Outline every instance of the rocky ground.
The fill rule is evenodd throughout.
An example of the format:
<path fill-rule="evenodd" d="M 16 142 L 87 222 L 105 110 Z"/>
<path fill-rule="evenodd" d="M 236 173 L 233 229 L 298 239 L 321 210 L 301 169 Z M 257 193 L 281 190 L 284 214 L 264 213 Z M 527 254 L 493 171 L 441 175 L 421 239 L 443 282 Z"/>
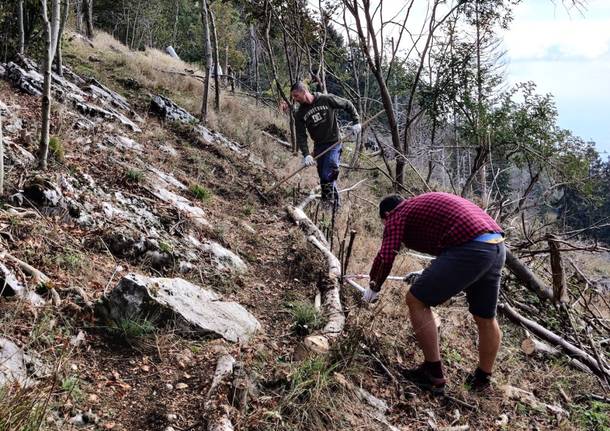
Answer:
<path fill-rule="evenodd" d="M 403 304 L 404 284 L 389 284 L 378 307 L 361 307 L 354 290 L 344 286 L 341 297 L 347 314 L 347 326 L 326 356 L 303 354 L 303 337 L 325 323 L 312 306 L 326 265 L 284 211 L 314 181 L 305 175 L 300 186 L 264 193 L 279 178 L 276 169 L 296 164 L 289 152 L 270 139 L 243 139 L 206 128 L 175 102 L 185 100 L 185 94 L 145 84 L 144 78 L 123 76 L 121 67 L 127 68 L 112 50 L 87 48 L 74 41 L 67 60 L 80 74 L 68 70 L 55 80 L 50 169 L 38 172 L 35 162 L 41 78 L 32 60 L 1 67 L 0 94 L 7 159 L 7 190 L 0 215 L 4 287 L 0 301 L 0 353 L 15 363 L 10 375 L 21 382 L 0 393 L 0 430 L 29 429 L 43 416 L 41 429 L 184 430 L 205 429 L 218 418 L 229 417 L 236 429 L 532 429 L 603 429 L 609 425 L 607 404 L 589 400 L 586 394 L 602 392 L 595 378 L 567 366 L 561 359 L 544 360 L 523 356 L 518 347 L 524 331 L 504 321 L 505 340 L 499 359 L 496 390 L 484 397 L 469 393 L 461 383 L 476 363 L 475 333 L 462 297 L 439 308 L 446 370 L 451 381 L 450 397 L 435 400 L 400 377 L 400 370 L 420 361 Z M 348 197 L 345 208 L 353 209 L 360 236 L 352 271 L 365 273 L 380 227 L 369 220 L 370 208 Z M 218 360 L 229 355 L 235 360 L 232 377 L 210 392 Z M 240 109 L 265 110 L 244 97 L 226 96 L 225 111 L 233 115 Z M 423 262 L 405 255 L 395 269 L 399 273 L 420 268 Z M 531 394 L 520 398 L 500 389 L 503 384 L 518 387 Z M 247 128 L 272 131 L 278 126 L 262 121 Z M 0 360 L 0 383 L 9 376 L 5 361 Z"/>

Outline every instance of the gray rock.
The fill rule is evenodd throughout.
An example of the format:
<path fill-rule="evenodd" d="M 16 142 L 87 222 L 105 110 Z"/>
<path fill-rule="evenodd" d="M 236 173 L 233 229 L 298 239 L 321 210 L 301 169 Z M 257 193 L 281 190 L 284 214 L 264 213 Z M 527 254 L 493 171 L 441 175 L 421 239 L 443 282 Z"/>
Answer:
<path fill-rule="evenodd" d="M 233 342 L 246 342 L 259 329 L 260 325 L 256 318 L 237 302 L 223 301 L 219 295 L 212 291 L 195 285 L 185 280 L 178 278 L 153 278 L 135 274 L 129 274 L 122 279 L 108 297 L 108 311 L 111 318 L 118 320 L 139 315 L 149 315 L 154 312 L 173 315 L 178 321 L 189 329 L 203 335 L 212 333 Z"/>
<path fill-rule="evenodd" d="M 25 387 L 36 383 L 31 371 L 33 367 L 34 363 L 30 357 L 24 353 L 25 352 L 7 338 L 0 337 L 0 388 L 11 382 L 16 382 Z"/>
<path fill-rule="evenodd" d="M 2 263 L 0 263 L 0 296 L 16 296 L 26 300 L 35 306 L 41 306 L 45 304 L 44 299 L 34 292 L 27 288 L 27 286 L 16 278 L 12 271 Z"/>

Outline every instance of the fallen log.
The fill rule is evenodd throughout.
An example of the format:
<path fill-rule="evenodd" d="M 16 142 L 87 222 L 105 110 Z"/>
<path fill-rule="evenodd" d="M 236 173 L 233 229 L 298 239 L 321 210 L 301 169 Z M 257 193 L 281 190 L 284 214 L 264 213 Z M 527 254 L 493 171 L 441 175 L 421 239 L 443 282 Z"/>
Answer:
<path fill-rule="evenodd" d="M 517 278 L 524 286 L 538 295 L 542 299 L 553 300 L 554 297 L 553 290 L 542 281 L 522 262 L 508 249 L 506 251 L 506 266 Z"/>
<path fill-rule="evenodd" d="M 608 371 L 601 367 L 597 360 L 593 356 L 581 349 L 575 346 L 560 336 L 545 328 L 539 324 L 521 315 L 507 304 L 502 303 L 498 305 L 498 309 L 504 313 L 509 319 L 516 323 L 524 326 L 525 328 L 551 344 L 559 347 L 570 356 L 586 365 L 594 373 L 602 379 L 608 379 Z"/>
<path fill-rule="evenodd" d="M 272 139 L 281 145 L 290 149 L 292 149 L 292 147 L 290 143 L 279 138 L 267 132 L 262 130 L 261 133 L 271 139 Z"/>
<path fill-rule="evenodd" d="M 524 353 L 529 356 L 535 355 L 555 357 L 559 357 L 564 355 L 561 350 L 549 345 L 542 341 L 538 340 L 530 335 L 523 340 L 521 344 L 521 348 Z M 589 367 L 588 367 L 580 361 L 576 359 L 568 357 L 568 363 L 575 368 L 581 371 L 590 374 L 594 374 Z"/>
<path fill-rule="evenodd" d="M 231 355 L 225 354 L 219 358 L 214 374 L 212 382 L 207 394 L 207 399 L 204 405 L 204 420 L 207 421 L 207 431 L 233 431 L 234 429 L 231 421 L 226 414 L 227 409 L 220 405 L 219 394 L 222 384 L 229 379 L 233 372 L 233 368 L 236 360 Z"/>

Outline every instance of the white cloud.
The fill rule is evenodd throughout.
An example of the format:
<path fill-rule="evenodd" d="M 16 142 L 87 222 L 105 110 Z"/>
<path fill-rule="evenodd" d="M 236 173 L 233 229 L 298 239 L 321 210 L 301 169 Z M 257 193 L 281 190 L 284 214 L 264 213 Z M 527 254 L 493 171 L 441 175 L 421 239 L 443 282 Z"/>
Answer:
<path fill-rule="evenodd" d="M 564 7 L 556 5 L 549 1 L 537 1 L 535 6 L 533 0 L 518 6 L 515 12 L 515 18 L 509 30 L 504 36 L 505 45 L 512 60 L 572 59 L 591 60 L 609 56 L 610 48 L 610 1 L 592 1 L 583 13 L 575 11 L 568 13 Z"/>
<path fill-rule="evenodd" d="M 511 28 L 504 34 L 504 43 L 508 55 L 507 78 L 511 82 L 535 81 L 539 93 L 553 93 L 558 109 L 560 126 L 571 130 L 582 138 L 596 140 L 600 151 L 610 151 L 610 125 L 608 121 L 610 109 L 610 28 L 610 0 L 590 0 L 586 10 L 582 13 L 573 10 L 568 12 L 559 0 L 554 4 L 549 0 L 527 0 L 516 8 Z"/>

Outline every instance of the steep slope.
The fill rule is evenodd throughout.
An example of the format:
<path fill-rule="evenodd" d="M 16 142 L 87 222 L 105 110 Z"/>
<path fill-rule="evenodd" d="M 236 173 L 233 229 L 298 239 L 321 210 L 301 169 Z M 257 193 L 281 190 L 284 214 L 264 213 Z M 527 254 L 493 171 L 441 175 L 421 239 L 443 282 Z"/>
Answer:
<path fill-rule="evenodd" d="M 16 297 L 0 299 L 1 334 L 46 363 L 33 394 L 48 413 L 43 429 L 75 428 L 129 430 L 206 429 L 209 390 L 218 358 L 227 353 L 237 359 L 243 372 L 235 385 L 225 384 L 214 400 L 216 416 L 226 410 L 237 429 L 422 429 L 458 426 L 480 429 L 575 428 L 600 423 L 607 410 L 580 397 L 597 389 L 594 379 L 566 366 L 559 360 L 541 361 L 523 357 L 517 347 L 523 331 L 506 323 L 496 380 L 533 391 L 539 400 L 568 409 L 573 415 L 508 399 L 500 390 L 485 398 L 470 394 L 460 383 L 476 363 L 476 332 L 461 296 L 440 308 L 443 355 L 452 385 L 451 398 L 433 399 L 400 377 L 400 370 L 419 361 L 404 305 L 404 283 L 389 284 L 378 307 L 361 307 L 353 290 L 344 286 L 342 295 L 347 317 L 346 329 L 327 356 L 308 356 L 299 347 L 306 332 L 321 325 L 312 306 L 325 262 L 285 214 L 285 205 L 301 199 L 315 184 L 315 174 L 306 172 L 294 181 L 295 186 L 266 195 L 264 191 L 299 162 L 290 153 L 258 132 L 271 124 L 282 127 L 282 118 L 247 96 L 225 94 L 222 113 L 210 121 L 222 134 L 196 124 L 196 120 L 156 94 L 163 94 L 192 113 L 197 111 L 199 84 L 196 78 L 179 75 L 188 67 L 157 52 L 132 53 L 102 34 L 92 48 L 75 38 L 68 48 L 68 62 L 84 79 L 68 74 L 66 83 L 79 97 L 65 97 L 53 107 L 53 161 L 48 172 L 36 172 L 34 158 L 39 108 L 39 97 L 16 90 L 7 80 L 0 81 L 9 164 L 7 182 L 11 195 L 0 214 L 3 250 L 45 273 L 51 281 L 40 283 L 13 263 L 7 265 L 22 283 L 36 289 L 47 305 L 37 308 Z M 156 277 L 182 278 L 242 305 L 259 320 L 261 328 L 248 343 L 241 344 L 188 332 L 163 315 L 131 316 L 120 321 L 105 320 L 93 304 L 109 293 L 129 272 Z M 379 241 L 380 225 L 370 207 L 384 190 L 379 179 L 351 174 L 345 185 L 368 179 L 358 197 L 348 197 L 335 225 L 336 244 L 350 227 L 359 231 L 349 272 L 364 273 Z M 394 268 L 397 275 L 419 268 L 424 262 L 404 254 Z M 20 392 L 0 414 L 31 404 L 28 395 Z M 329 215 L 316 211 L 311 216 L 329 230 Z M 161 102 L 176 114 L 172 122 L 158 106 Z M 24 64 L 30 78 L 35 66 Z"/>

